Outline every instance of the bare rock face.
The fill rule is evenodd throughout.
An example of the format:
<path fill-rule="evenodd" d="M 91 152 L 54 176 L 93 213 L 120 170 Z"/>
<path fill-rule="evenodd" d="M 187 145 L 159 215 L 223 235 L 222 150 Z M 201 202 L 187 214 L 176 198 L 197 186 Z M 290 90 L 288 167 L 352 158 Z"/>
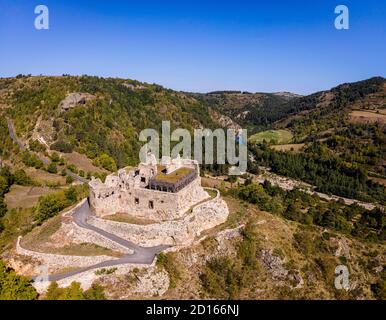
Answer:
<path fill-rule="evenodd" d="M 287 281 L 291 289 L 298 289 L 303 287 L 304 281 L 299 270 L 287 270 L 283 264 L 283 260 L 279 256 L 273 255 L 272 250 L 262 250 L 261 255 L 261 261 L 263 266 L 266 270 L 271 275 L 274 280 Z"/>
<path fill-rule="evenodd" d="M 161 296 L 168 290 L 170 282 L 169 277 L 167 272 L 154 266 L 142 268 L 135 268 L 123 274 L 114 274 L 101 277 L 97 282 L 105 287 L 107 296 L 111 299 L 131 299 L 137 297 L 148 297 Z"/>
<path fill-rule="evenodd" d="M 133 90 L 142 90 L 146 89 L 146 87 L 141 85 L 138 85 L 130 83 L 123 83 L 122 85 L 127 88 Z"/>
<path fill-rule="evenodd" d="M 282 259 L 280 257 L 273 255 L 271 251 L 269 250 L 262 250 L 261 255 L 261 260 L 264 267 L 272 276 L 275 279 L 284 279 L 286 278 L 288 274 L 288 270 L 284 268 Z"/>
<path fill-rule="evenodd" d="M 211 108 L 209 110 L 211 116 L 213 120 L 217 121 L 218 123 L 226 128 L 232 129 L 236 130 L 236 131 L 241 129 L 241 126 L 235 122 L 229 117 L 218 112 Z"/>
<path fill-rule="evenodd" d="M 334 237 L 330 239 L 331 244 L 335 245 L 337 247 L 335 252 L 334 255 L 338 257 L 342 256 L 348 259 L 350 259 L 350 248 L 348 240 L 342 237 L 343 238 L 338 238 Z"/>
<path fill-rule="evenodd" d="M 84 104 L 88 101 L 92 100 L 96 98 L 95 96 L 88 93 L 82 93 L 76 92 L 70 94 L 64 99 L 59 103 L 59 107 L 62 111 L 66 111 L 79 105 L 83 105 Z"/>

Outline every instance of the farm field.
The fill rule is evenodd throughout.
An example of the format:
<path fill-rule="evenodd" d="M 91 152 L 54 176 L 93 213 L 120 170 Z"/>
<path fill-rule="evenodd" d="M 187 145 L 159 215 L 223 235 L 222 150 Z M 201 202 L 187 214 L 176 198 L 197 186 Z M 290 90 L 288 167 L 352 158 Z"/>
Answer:
<path fill-rule="evenodd" d="M 46 187 L 26 186 L 12 185 L 10 192 L 5 195 L 5 202 L 10 209 L 17 208 L 30 208 L 34 207 L 37 203 L 39 198 L 43 195 L 54 193 L 58 191 L 58 189 L 50 188 Z"/>
<path fill-rule="evenodd" d="M 265 141 L 270 144 L 286 144 L 290 143 L 293 137 L 293 135 L 289 130 L 285 130 L 281 129 L 279 130 L 269 130 L 260 132 L 255 134 L 249 138 L 249 142 L 251 143 L 258 144 L 262 143 Z"/>
<path fill-rule="evenodd" d="M 352 111 L 349 115 L 349 120 L 351 123 L 358 124 L 370 124 L 377 123 L 386 124 L 386 110 L 384 109 L 379 109 L 381 110 L 369 111 L 362 111 L 358 110 Z"/>
<path fill-rule="evenodd" d="M 100 173 L 105 172 L 107 171 L 103 169 L 93 165 L 92 160 L 87 157 L 86 155 L 75 152 L 71 152 L 73 153 L 61 153 L 61 156 L 66 159 L 68 163 L 73 164 L 80 170 L 82 170 L 85 172 L 93 172 Z"/>
<path fill-rule="evenodd" d="M 294 152 L 298 152 L 303 148 L 305 144 L 303 143 L 299 143 L 301 144 L 288 144 L 272 145 L 271 148 L 272 149 L 276 151 L 288 152 L 289 151 Z"/>

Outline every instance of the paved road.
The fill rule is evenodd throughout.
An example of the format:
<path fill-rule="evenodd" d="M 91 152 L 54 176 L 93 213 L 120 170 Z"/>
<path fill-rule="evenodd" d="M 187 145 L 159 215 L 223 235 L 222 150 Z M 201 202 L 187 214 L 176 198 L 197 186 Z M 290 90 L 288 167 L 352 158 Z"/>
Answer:
<path fill-rule="evenodd" d="M 10 136 L 13 141 L 18 145 L 21 150 L 26 150 L 26 146 L 18 139 L 16 134 L 14 128 L 12 121 L 9 119 L 7 119 L 8 131 L 9 129 Z"/>
<path fill-rule="evenodd" d="M 67 169 L 66 170 L 66 174 L 67 176 L 71 176 L 74 180 L 77 180 L 81 182 L 82 183 L 88 183 L 89 181 L 89 180 L 83 177 L 79 176 L 76 174 Z"/>
<path fill-rule="evenodd" d="M 154 247 L 142 247 L 135 244 L 87 223 L 87 219 L 92 213 L 89 206 L 89 204 L 86 200 L 81 206 L 77 208 L 73 214 L 74 222 L 80 227 L 91 230 L 123 246 L 134 251 L 133 254 L 129 254 L 117 259 L 105 261 L 97 264 L 74 271 L 58 275 L 50 275 L 48 278 L 49 281 L 58 281 L 77 274 L 80 273 L 97 268 L 105 268 L 128 263 L 139 264 L 151 264 L 158 253 L 170 247 L 166 245 L 162 245 Z"/>
<path fill-rule="evenodd" d="M 7 123 L 10 136 L 13 141 L 18 145 L 21 150 L 27 150 L 26 145 L 20 140 L 18 138 L 14 129 L 14 127 L 13 123 L 11 119 L 7 119 Z M 82 183 L 87 183 L 90 181 L 89 180 L 83 177 L 81 177 L 67 169 L 66 170 L 66 175 L 71 176 L 74 180 L 78 180 Z M 40 160 L 46 165 L 50 164 L 50 161 L 47 159 L 38 155 L 37 155 Z"/>

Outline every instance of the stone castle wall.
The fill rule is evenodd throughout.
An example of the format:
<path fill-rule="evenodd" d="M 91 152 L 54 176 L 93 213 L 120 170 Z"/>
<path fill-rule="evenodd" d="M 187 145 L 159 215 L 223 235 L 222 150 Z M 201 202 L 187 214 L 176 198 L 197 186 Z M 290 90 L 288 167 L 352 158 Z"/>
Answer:
<path fill-rule="evenodd" d="M 54 272 L 60 269 L 67 268 L 80 268 L 85 267 L 99 263 L 105 261 L 117 259 L 113 257 L 104 255 L 98 256 L 81 256 L 65 255 L 45 253 L 38 252 L 30 250 L 23 248 L 20 244 L 21 237 L 19 237 L 17 241 L 16 248 L 16 253 L 22 255 L 28 256 L 32 258 L 36 259 L 41 262 L 42 265 L 47 265 L 50 272 Z"/>
<path fill-rule="evenodd" d="M 113 250 L 119 252 L 126 254 L 132 254 L 133 250 L 127 248 L 91 230 L 80 227 L 73 222 L 68 223 L 62 223 L 61 228 L 51 236 L 51 240 L 55 243 L 59 243 L 63 245 L 72 243 L 77 244 L 90 243 Z"/>
<path fill-rule="evenodd" d="M 169 245 L 186 245 L 192 243 L 196 237 L 200 235 L 203 231 L 225 222 L 228 216 L 229 212 L 227 205 L 218 194 L 217 197 L 194 207 L 191 213 L 187 214 L 184 218 L 173 221 L 166 221 L 158 223 L 146 225 L 138 225 L 102 219 L 94 216 L 89 218 L 88 223 L 106 231 L 115 234 L 120 237 L 138 244 L 138 245 L 150 247 L 162 244 Z"/>
<path fill-rule="evenodd" d="M 179 218 L 193 205 L 210 197 L 208 194 L 201 186 L 201 178 L 198 177 L 177 193 L 167 192 L 160 191 L 142 188 L 134 188 L 131 190 L 112 190 L 110 195 L 102 199 L 98 199 L 95 193 L 90 192 L 90 203 L 93 210 L 98 216 L 110 215 L 116 213 L 127 213 L 134 216 L 153 220 L 157 221 L 168 220 Z"/>

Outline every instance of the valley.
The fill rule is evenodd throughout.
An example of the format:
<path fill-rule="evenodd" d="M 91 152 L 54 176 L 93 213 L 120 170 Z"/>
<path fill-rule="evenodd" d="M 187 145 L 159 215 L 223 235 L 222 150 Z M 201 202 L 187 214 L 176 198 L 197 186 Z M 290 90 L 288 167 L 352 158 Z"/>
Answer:
<path fill-rule="evenodd" d="M 386 194 L 383 181 L 386 177 L 384 111 L 386 107 L 385 79 L 379 77 L 344 85 L 304 97 L 289 93 L 254 93 L 234 91 L 222 91 L 203 94 L 173 91 L 154 84 L 141 83 L 134 80 L 92 77 L 36 77 L 0 78 L 0 106 L 8 106 L 0 109 L 1 166 L 0 183 L 0 245 L 2 258 L 20 274 L 29 277 L 37 274 L 38 263 L 17 253 L 18 237 L 22 249 L 63 256 L 63 261 L 100 260 L 100 267 L 81 263 L 73 269 L 66 265 L 51 267 L 58 282 L 66 275 L 74 276 L 59 284 L 69 288 L 73 280 L 80 282 L 83 290 L 92 290 L 92 285 L 101 286 L 108 298 L 117 299 L 159 298 L 166 299 L 282 299 L 380 299 L 384 285 L 385 215 Z M 203 187 L 216 188 L 229 209 L 229 216 L 208 224 L 208 229 L 189 236 L 189 244 L 178 245 L 179 237 L 159 236 L 169 229 L 154 229 L 157 221 L 118 212 L 106 218 L 106 226 L 123 225 L 131 230 L 125 241 L 149 247 L 161 244 L 175 248 L 166 252 L 154 251 L 145 265 L 129 266 L 128 251 L 98 238 L 93 245 L 88 244 L 71 222 L 77 207 L 89 194 L 88 182 L 94 177 L 105 181 L 106 177 L 120 169 L 130 170 L 138 164 L 139 132 L 145 128 L 161 129 L 162 120 L 169 120 L 173 130 L 180 127 L 193 131 L 198 128 L 247 128 L 249 132 L 249 155 L 248 172 L 237 178 L 227 175 L 229 164 L 200 165 Z M 336 290 L 333 283 L 334 269 L 337 264 L 348 264 L 353 278 L 351 290 L 343 292 Z M 105 263 L 111 259 L 122 260 L 122 267 Z M 82 269 L 86 272 L 84 277 L 76 278 Z M 100 228 L 102 222 L 89 216 Z M 142 234 L 151 234 L 154 238 L 146 238 Z"/>

